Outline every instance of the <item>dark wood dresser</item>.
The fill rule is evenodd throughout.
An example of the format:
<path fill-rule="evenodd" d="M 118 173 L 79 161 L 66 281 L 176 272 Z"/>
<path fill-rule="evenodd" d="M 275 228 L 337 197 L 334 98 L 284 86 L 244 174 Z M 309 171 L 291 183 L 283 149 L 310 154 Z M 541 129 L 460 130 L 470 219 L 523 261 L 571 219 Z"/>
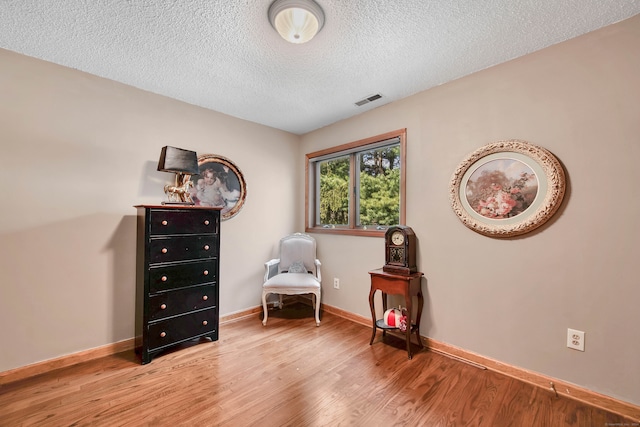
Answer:
<path fill-rule="evenodd" d="M 220 235 L 220 210 L 216 208 L 168 205 L 138 205 L 137 210 L 137 272 L 136 319 L 136 348 L 141 351 L 142 364 L 150 363 L 152 357 L 168 348 L 187 341 L 207 337 L 214 341 L 218 340 L 219 316 L 219 257 Z"/>

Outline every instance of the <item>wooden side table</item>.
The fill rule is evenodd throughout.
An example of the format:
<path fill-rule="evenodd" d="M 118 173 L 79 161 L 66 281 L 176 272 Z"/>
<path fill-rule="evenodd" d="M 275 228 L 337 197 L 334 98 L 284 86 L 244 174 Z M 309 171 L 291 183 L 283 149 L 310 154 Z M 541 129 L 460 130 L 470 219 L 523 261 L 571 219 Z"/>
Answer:
<path fill-rule="evenodd" d="M 408 358 L 412 359 L 411 340 L 411 334 L 415 332 L 418 342 L 419 348 L 423 348 L 419 330 L 424 300 L 421 290 L 421 279 L 424 273 L 420 272 L 413 273 L 409 275 L 403 275 L 384 272 L 382 269 L 369 271 L 371 278 L 371 287 L 369 296 L 369 300 L 372 317 L 373 327 L 372 335 L 370 345 L 372 345 L 376 334 L 377 329 L 382 329 L 383 338 L 387 330 L 399 329 L 386 326 L 383 319 L 376 319 L 374 303 L 374 298 L 376 291 L 380 290 L 382 292 L 383 312 L 387 310 L 387 295 L 392 294 L 403 295 L 405 299 L 405 304 L 409 318 L 407 319 L 406 340 Z M 411 320 L 412 312 L 412 297 L 417 296 L 418 304 L 415 323 Z"/>

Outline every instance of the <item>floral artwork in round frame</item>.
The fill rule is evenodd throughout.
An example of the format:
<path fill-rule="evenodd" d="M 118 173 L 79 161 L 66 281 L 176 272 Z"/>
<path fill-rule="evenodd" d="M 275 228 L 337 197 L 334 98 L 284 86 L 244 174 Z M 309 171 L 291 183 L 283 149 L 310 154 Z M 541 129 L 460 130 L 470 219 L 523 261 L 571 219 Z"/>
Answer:
<path fill-rule="evenodd" d="M 450 198 L 453 209 L 465 226 L 484 235 L 496 237 L 508 237 L 524 234 L 544 224 L 559 208 L 565 192 L 565 177 L 561 164 L 548 150 L 524 141 L 516 140 L 507 140 L 489 144 L 471 153 L 457 168 L 451 180 L 450 189 Z"/>
<path fill-rule="evenodd" d="M 532 206 L 538 194 L 539 183 L 536 172 L 524 162 L 513 158 L 499 158 L 501 159 L 490 160 L 480 165 L 474 170 L 466 181 L 465 188 L 466 201 L 473 210 L 485 218 L 496 219 L 503 219 L 515 217 L 524 213 Z"/>

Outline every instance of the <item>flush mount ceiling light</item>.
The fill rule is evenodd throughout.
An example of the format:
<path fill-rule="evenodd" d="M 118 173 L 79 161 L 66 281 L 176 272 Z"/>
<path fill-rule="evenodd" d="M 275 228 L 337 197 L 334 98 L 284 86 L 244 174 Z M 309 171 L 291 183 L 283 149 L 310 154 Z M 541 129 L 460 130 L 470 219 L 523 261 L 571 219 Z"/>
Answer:
<path fill-rule="evenodd" d="M 289 42 L 298 44 L 307 42 L 313 38 L 322 28 L 324 24 L 324 14 L 322 8 L 312 0 L 276 0 L 270 6 L 268 12 L 269 20 L 271 24 L 282 37 Z"/>

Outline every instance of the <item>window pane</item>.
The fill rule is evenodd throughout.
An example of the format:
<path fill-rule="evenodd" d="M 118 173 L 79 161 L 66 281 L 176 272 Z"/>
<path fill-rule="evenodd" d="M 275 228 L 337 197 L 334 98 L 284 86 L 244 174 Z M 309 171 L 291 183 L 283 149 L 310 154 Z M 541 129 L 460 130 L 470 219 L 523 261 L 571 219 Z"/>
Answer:
<path fill-rule="evenodd" d="M 395 145 L 359 153 L 360 174 L 359 193 L 359 215 L 358 226 L 378 225 L 385 226 L 399 224 L 400 208 L 400 146 Z"/>
<path fill-rule="evenodd" d="M 320 225 L 347 225 L 349 218 L 349 166 L 350 162 L 348 156 L 319 162 L 320 186 L 319 209 L 320 207 Z"/>

